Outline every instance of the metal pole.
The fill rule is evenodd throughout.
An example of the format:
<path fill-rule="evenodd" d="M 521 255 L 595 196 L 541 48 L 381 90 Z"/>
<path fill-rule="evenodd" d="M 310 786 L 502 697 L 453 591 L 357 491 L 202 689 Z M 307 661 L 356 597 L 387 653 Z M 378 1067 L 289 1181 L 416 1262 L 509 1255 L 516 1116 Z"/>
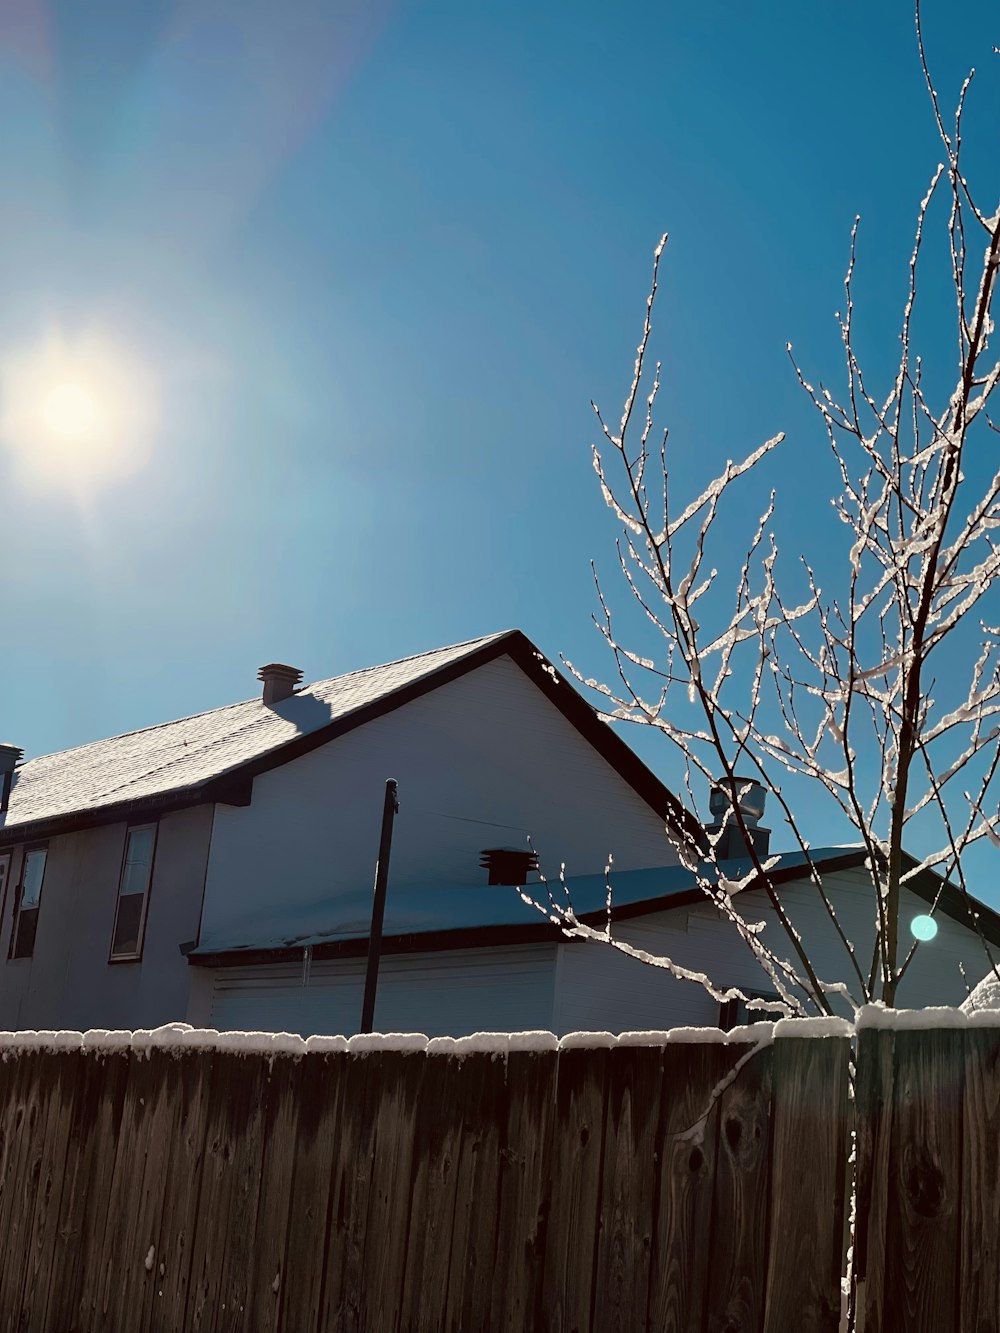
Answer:
<path fill-rule="evenodd" d="M 378 859 L 376 869 L 367 969 L 360 1030 L 363 1034 L 372 1032 L 373 1027 L 389 863 L 394 816 L 399 811 L 396 780 L 388 779 L 386 785 Z"/>

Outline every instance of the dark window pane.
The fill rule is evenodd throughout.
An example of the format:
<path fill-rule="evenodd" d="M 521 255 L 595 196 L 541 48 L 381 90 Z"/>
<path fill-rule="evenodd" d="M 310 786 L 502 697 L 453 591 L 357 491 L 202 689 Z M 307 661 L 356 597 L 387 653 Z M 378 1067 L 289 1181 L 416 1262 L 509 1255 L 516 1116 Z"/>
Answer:
<path fill-rule="evenodd" d="M 140 928 L 145 894 L 123 894 L 119 899 L 115 933 L 112 949 L 112 955 L 133 955 L 138 953 Z"/>
<path fill-rule="evenodd" d="M 27 908 L 21 910 L 18 916 L 15 942 L 12 957 L 17 958 L 32 957 L 37 925 L 38 908 Z"/>

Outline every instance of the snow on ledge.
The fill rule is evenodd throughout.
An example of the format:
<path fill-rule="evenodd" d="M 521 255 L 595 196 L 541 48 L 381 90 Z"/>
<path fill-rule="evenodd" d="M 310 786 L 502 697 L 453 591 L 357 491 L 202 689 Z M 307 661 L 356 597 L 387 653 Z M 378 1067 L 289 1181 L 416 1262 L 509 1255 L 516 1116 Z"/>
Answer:
<path fill-rule="evenodd" d="M 600 1031 L 580 1031 L 567 1034 L 559 1039 L 559 1050 L 584 1049 L 604 1049 L 617 1046 L 619 1038 L 610 1032 Z"/>
<path fill-rule="evenodd" d="M 390 1051 L 394 1052 L 425 1051 L 428 1046 L 428 1039 L 425 1034 L 417 1033 L 369 1033 L 365 1034 L 356 1034 L 347 1039 L 347 1050 L 353 1054 L 369 1053 L 375 1051 Z"/>
<path fill-rule="evenodd" d="M 968 1012 L 958 1008 L 934 1007 L 916 1010 L 890 1009 L 880 1004 L 863 1006 L 858 1013 L 857 1030 L 958 1030 L 970 1028 L 991 1028 L 1000 1027 L 1000 1010 L 985 1009 Z"/>
<path fill-rule="evenodd" d="M 790 1037 L 796 1038 L 809 1037 L 849 1037 L 853 1035 L 854 1027 L 850 1021 L 844 1018 L 833 1016 L 821 1016 L 806 1018 L 785 1018 L 777 1020 L 773 1026 L 773 1035 L 776 1039 Z"/>

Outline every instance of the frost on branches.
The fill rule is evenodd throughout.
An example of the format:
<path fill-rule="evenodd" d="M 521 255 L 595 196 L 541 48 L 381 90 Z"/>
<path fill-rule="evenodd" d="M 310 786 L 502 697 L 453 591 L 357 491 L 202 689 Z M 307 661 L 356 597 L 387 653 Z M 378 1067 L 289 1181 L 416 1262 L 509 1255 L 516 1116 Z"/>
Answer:
<path fill-rule="evenodd" d="M 681 860 L 756 957 L 781 1000 L 779 1005 L 749 1000 L 749 1008 L 779 1008 L 792 1015 L 831 1012 L 830 996 L 840 991 L 856 1008 L 876 999 L 891 1007 L 918 945 L 900 939 L 901 890 L 928 868 L 957 884 L 969 900 L 962 858 L 974 843 L 1000 844 L 996 775 L 1000 708 L 996 615 L 985 602 L 1000 565 L 1000 476 L 990 403 L 999 378 L 992 309 L 1000 251 L 1000 208 L 983 208 L 962 172 L 962 118 L 972 74 L 961 89 L 953 122 L 944 119 L 925 55 L 917 11 L 918 51 L 944 156 L 918 206 L 899 329 L 898 362 L 886 383 L 865 372 L 855 331 L 855 276 L 859 224 L 852 231 L 840 331 L 844 352 L 843 379 L 836 390 L 814 381 L 790 354 L 795 373 L 821 420 L 843 491 L 832 501 L 848 535 L 836 587 L 821 581 L 812 564 L 782 565 L 771 527 L 776 494 L 747 532 L 746 558 L 727 578 L 710 563 L 717 519 L 751 473 L 768 467 L 783 438 L 777 434 L 727 466 L 689 502 L 671 494 L 667 433 L 653 421 L 662 369 L 648 350 L 664 237 L 656 248 L 644 326 L 622 415 L 613 425 L 594 406 L 603 436 L 592 458 L 603 497 L 619 523 L 618 563 L 632 600 L 655 632 L 653 657 L 630 648 L 619 628 L 623 618 L 598 580 L 599 626 L 613 654 L 617 675 L 610 684 L 576 677 L 604 695 L 609 717 L 654 727 L 680 753 L 691 809 L 699 778 L 734 794 L 731 818 L 748 846 L 749 872 L 737 883 L 725 879 L 718 837 L 695 828 L 668 830 Z M 819 976 L 769 877 L 773 862 L 755 850 L 739 803 L 752 781 L 761 784 L 778 810 L 843 948 L 845 965 L 837 981 Z M 842 928 L 815 864 L 790 791 L 810 781 L 809 805 L 830 801 L 866 850 L 876 941 L 873 953 L 862 958 Z M 953 298 L 951 331 L 945 338 L 935 319 L 932 356 L 923 363 L 918 346 L 918 283 L 940 214 L 940 257 L 947 256 Z M 611 878 L 604 930 L 580 922 L 565 891 L 532 900 L 570 935 L 594 937 L 637 955 L 611 933 Z M 778 947 L 740 913 L 739 889 L 763 888 L 782 931 Z M 740 995 L 664 958 L 645 958 L 723 999 Z M 918 849 L 916 866 L 904 859 L 904 845 Z M 979 932 L 991 968 L 995 959 Z"/>

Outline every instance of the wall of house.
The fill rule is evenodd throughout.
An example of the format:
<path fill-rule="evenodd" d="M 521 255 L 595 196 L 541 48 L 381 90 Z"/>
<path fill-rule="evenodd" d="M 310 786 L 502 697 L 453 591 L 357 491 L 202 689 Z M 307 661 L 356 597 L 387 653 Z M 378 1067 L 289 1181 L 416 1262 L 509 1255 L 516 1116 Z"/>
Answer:
<path fill-rule="evenodd" d="M 159 822 L 142 960 L 108 963 L 127 825 L 120 823 L 50 838 L 32 958 L 8 959 L 16 887 L 19 877 L 22 849 L 15 851 L 0 923 L 0 1027 L 47 1029 L 128 1028 L 149 1027 L 184 1018 L 188 1007 L 189 968 L 178 946 L 196 939 L 212 821 L 211 805 L 165 815 Z"/>
<path fill-rule="evenodd" d="M 398 780 L 400 807 L 393 838 L 389 888 L 486 885 L 486 873 L 479 867 L 480 851 L 495 846 L 525 846 L 529 834 L 547 872 L 556 875 L 563 860 L 570 875 L 602 871 L 610 852 L 621 870 L 668 864 L 675 859 L 659 818 L 508 657 L 486 665 L 306 755 L 255 779 L 252 804 L 245 808 L 218 807 L 213 835 L 201 942 L 225 945 L 268 942 L 285 930 L 294 937 L 326 930 L 343 921 L 345 895 L 370 892 L 377 852 L 386 778 Z"/>
<path fill-rule="evenodd" d="M 479 950 L 457 950 L 439 954 L 388 955 L 381 960 L 374 1027 L 380 1031 L 418 1031 L 429 1035 L 466 1035 L 477 1031 L 548 1030 L 552 1028 L 556 944 Z M 311 964 L 295 963 L 274 966 L 219 969 L 212 976 L 210 1009 L 193 1013 L 190 1019 L 223 1030 L 281 1030 L 302 1034 L 352 1034 L 358 1030 L 362 1005 L 366 960 L 346 959 Z"/>
<path fill-rule="evenodd" d="M 551 1029 L 558 1034 L 582 1030 L 623 1031 L 718 1025 L 721 1005 L 700 984 L 675 978 L 667 969 L 638 961 L 599 941 L 571 941 L 522 948 L 469 950 L 384 958 L 376 1025 L 379 1030 L 418 1030 L 431 1035 L 460 1035 L 479 1030 Z M 360 1012 L 365 962 L 359 960 L 314 965 L 308 975 L 301 964 L 196 971 L 205 998 L 189 1020 L 225 1029 L 284 1029 L 303 1033 L 356 1031 Z M 731 926 L 708 902 L 634 918 L 615 926 L 614 937 L 634 948 L 704 973 L 721 990 L 735 985 L 745 992 L 770 992 L 771 984 Z M 960 1004 L 966 993 L 958 962 L 962 962 L 971 981 L 983 974 L 987 966 L 977 939 L 958 923 L 940 915 L 936 940 L 921 945 L 899 991 L 899 1003 L 907 1007 Z M 811 885 L 799 881 L 782 886 L 781 901 L 806 944 L 818 976 L 824 981 L 849 981 L 850 973 L 844 951 Z M 826 887 L 845 931 L 869 967 L 874 938 L 871 890 L 860 871 L 827 876 Z M 787 958 L 787 939 L 763 893 L 753 892 L 741 895 L 741 911 L 748 920 L 766 922 L 761 937 Z M 903 923 L 927 909 L 922 899 L 905 892 Z M 847 1002 L 834 998 L 835 1010 L 848 1014 Z"/>
<path fill-rule="evenodd" d="M 602 943 L 589 941 L 559 945 L 555 1006 L 555 1031 L 716 1025 L 721 1007 L 700 985 L 675 979 L 669 972 L 631 959 Z M 690 908 L 657 913 L 620 924 L 613 933 L 624 942 L 655 955 L 665 955 L 685 967 L 705 973 L 716 986 L 768 991 L 774 988 L 734 929 L 708 901 Z M 967 993 L 959 965 L 963 964 L 973 985 L 989 967 L 978 938 L 963 925 L 939 913 L 936 939 L 920 945 L 899 989 L 896 1003 L 903 1007 L 961 1004 Z M 844 981 L 858 991 L 857 978 L 835 930 L 812 885 L 800 880 L 781 887 L 780 901 L 802 939 L 821 981 Z M 854 942 L 859 963 L 867 977 L 874 945 L 875 905 L 871 887 L 860 870 L 826 876 L 825 885 L 845 934 Z M 761 937 L 781 958 L 791 958 L 790 943 L 764 893 L 753 890 L 735 899 L 746 920 L 766 922 Z M 928 910 L 925 901 L 904 890 L 900 937 L 910 946 L 909 921 Z M 849 1013 L 848 1003 L 833 997 L 836 1012 Z"/>

